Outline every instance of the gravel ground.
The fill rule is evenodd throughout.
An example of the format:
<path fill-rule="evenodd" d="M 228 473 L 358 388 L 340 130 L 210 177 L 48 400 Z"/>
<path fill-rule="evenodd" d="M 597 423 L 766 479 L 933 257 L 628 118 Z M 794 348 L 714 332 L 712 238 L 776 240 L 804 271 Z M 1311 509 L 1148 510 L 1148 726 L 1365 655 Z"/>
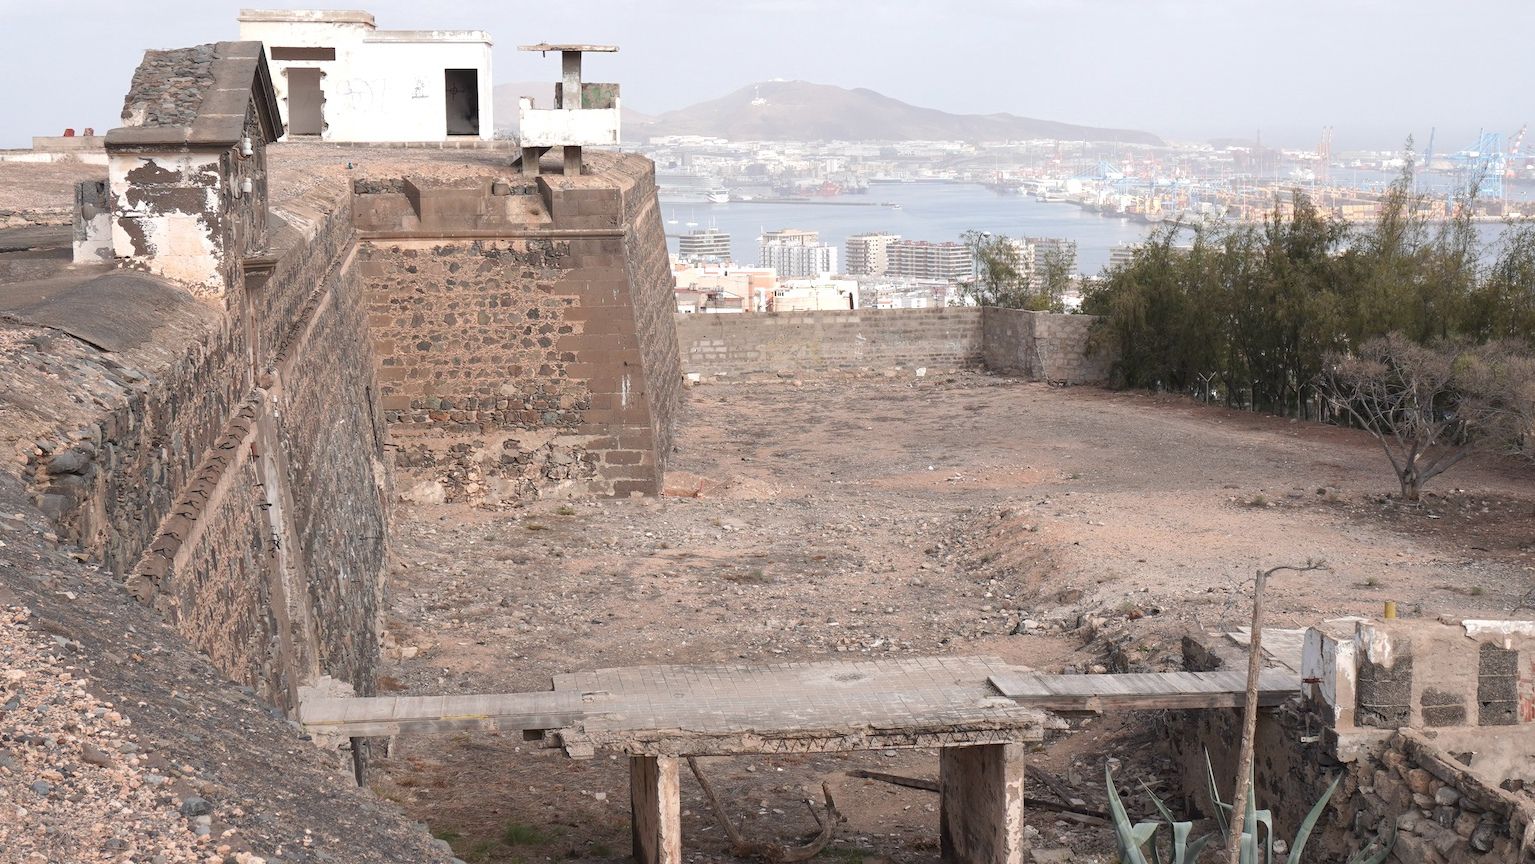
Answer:
<path fill-rule="evenodd" d="M 354 787 L 348 767 L 303 739 L 299 730 L 243 688 L 229 683 L 150 609 L 135 603 L 110 578 L 58 543 L 13 477 L 0 471 L 0 862 L 10 864 L 92 864 L 96 862 L 216 862 L 220 864 L 333 864 L 337 862 L 447 862 L 448 851 L 393 807 Z"/>
<path fill-rule="evenodd" d="M 1532 583 L 1535 543 L 1528 468 L 1476 461 L 1443 478 L 1446 497 L 1409 511 L 1381 498 L 1393 486 L 1383 455 L 1366 436 L 1338 429 L 1093 388 L 1056 389 L 980 373 L 923 378 L 783 381 L 693 388 L 662 500 L 536 502 L 507 512 L 408 505 L 400 516 L 387 653 L 395 659 L 382 688 L 417 693 L 546 689 L 553 672 L 648 663 L 709 663 L 948 653 L 989 654 L 1044 670 L 1162 669 L 1177 666 L 1183 632 L 1246 623 L 1244 584 L 1256 567 L 1324 558 L 1333 570 L 1274 580 L 1269 600 L 1271 622 L 1299 625 L 1338 615 L 1375 613 L 1390 598 L 1417 614 L 1507 615 Z M 626 778 L 618 761 L 575 762 L 506 737 L 463 735 L 400 741 L 375 788 L 448 837 L 466 859 L 497 862 L 549 857 L 604 861 L 627 850 Z M 828 759 L 719 760 L 709 769 L 753 837 L 788 839 L 813 826 L 800 801 L 827 780 L 850 818 L 847 860 L 936 861 L 931 795 L 846 776 L 852 767 L 935 777 L 934 753 Z M 1105 718 L 1035 756 L 1096 806 L 1103 758 L 1121 756 L 1137 778 L 1166 777 L 1153 717 Z M 1078 861 L 1107 850 L 1106 833 L 1036 813 L 1028 817 L 1043 847 L 1068 848 Z M 691 780 L 684 780 L 686 845 L 699 860 L 718 860 L 724 849 Z M 1447 516 L 1451 511 L 1485 523 L 1474 537 Z M 509 843 L 527 828 L 539 842 Z"/>

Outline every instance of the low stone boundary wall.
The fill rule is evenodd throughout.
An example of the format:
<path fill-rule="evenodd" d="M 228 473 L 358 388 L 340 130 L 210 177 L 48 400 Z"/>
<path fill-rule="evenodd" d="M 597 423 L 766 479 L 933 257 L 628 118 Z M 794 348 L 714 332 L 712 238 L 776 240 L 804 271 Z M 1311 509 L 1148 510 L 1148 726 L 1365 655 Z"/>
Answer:
<path fill-rule="evenodd" d="M 981 364 L 981 309 L 972 307 L 898 310 L 865 310 L 724 314 L 678 314 L 677 329 L 684 372 L 707 376 L 769 374 L 781 371 L 827 371 L 904 366 L 956 368 Z"/>
<path fill-rule="evenodd" d="M 986 368 L 995 372 L 1070 384 L 1097 384 L 1107 380 L 1113 357 L 1106 352 L 1092 350 L 1090 332 L 1098 316 L 1056 314 L 987 307 L 982 312 L 982 341 Z"/>
<path fill-rule="evenodd" d="M 999 373 L 1074 384 L 1100 383 L 1106 380 L 1113 357 L 1090 353 L 1089 333 L 1096 317 L 974 307 L 946 307 L 933 309 L 824 311 L 758 314 L 678 314 L 677 328 L 683 371 L 705 377 L 814 372 L 896 367 L 983 367 Z"/>

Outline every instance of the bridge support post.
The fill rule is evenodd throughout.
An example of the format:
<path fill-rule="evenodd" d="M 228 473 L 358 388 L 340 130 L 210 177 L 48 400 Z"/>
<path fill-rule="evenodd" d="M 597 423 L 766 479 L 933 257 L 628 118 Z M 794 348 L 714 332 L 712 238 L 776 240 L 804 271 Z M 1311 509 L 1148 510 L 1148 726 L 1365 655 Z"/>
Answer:
<path fill-rule="evenodd" d="M 682 864 L 678 759 L 674 756 L 630 756 L 632 855 L 636 864 Z"/>
<path fill-rule="evenodd" d="M 1025 858 L 1023 835 L 1025 752 L 1020 744 L 995 744 L 944 748 L 940 752 L 940 839 L 942 860 L 948 864 L 1022 864 Z"/>

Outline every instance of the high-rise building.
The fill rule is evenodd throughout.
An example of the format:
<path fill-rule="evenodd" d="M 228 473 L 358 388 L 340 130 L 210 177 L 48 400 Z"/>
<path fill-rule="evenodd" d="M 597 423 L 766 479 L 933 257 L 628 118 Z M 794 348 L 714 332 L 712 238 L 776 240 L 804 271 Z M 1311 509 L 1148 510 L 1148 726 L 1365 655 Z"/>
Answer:
<path fill-rule="evenodd" d="M 934 243 L 925 241 L 897 240 L 887 244 L 888 263 L 885 275 L 927 280 L 950 281 L 967 278 L 974 274 L 974 262 L 970 248 L 965 244 L 957 242 Z"/>
<path fill-rule="evenodd" d="M 891 242 L 901 240 L 900 235 L 880 232 L 872 232 L 852 235 L 846 239 L 846 272 L 851 275 L 879 276 L 886 275 L 888 267 L 888 248 Z"/>
<path fill-rule="evenodd" d="M 731 234 L 712 228 L 695 230 L 679 238 L 679 258 L 686 262 L 716 262 L 729 261 L 731 257 Z"/>
<path fill-rule="evenodd" d="M 820 243 L 818 232 L 795 229 L 765 232 L 759 240 L 759 266 L 773 268 L 782 278 L 809 278 L 837 272 L 837 251 L 835 247 Z"/>

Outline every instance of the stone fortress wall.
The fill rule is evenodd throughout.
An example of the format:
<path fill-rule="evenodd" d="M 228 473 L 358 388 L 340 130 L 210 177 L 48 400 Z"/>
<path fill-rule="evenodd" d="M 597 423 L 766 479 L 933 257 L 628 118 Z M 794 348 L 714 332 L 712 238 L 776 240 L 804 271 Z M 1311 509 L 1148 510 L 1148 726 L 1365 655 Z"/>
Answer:
<path fill-rule="evenodd" d="M 593 153 L 580 177 L 549 176 L 438 185 L 418 178 L 367 186 L 357 195 L 360 262 L 384 415 L 392 437 L 403 490 L 414 500 L 499 504 L 536 494 L 658 494 L 681 394 L 675 335 L 670 312 L 675 300 L 649 160 Z"/>
<path fill-rule="evenodd" d="M 820 311 L 759 314 L 686 314 L 675 316 L 684 372 L 704 377 L 816 372 L 898 367 L 947 369 L 981 366 L 999 373 L 1072 384 L 1103 383 L 1107 378 L 1113 357 L 1093 351 L 1089 334 L 1096 317 L 1045 313 L 986 307 L 946 307 L 933 309 Z"/>
<path fill-rule="evenodd" d="M 449 155 L 409 176 L 357 181 L 350 172 L 310 177 L 270 200 L 266 142 L 274 134 L 262 55 L 245 42 L 150 54 L 125 101 L 175 112 L 162 124 L 131 125 L 108 136 L 113 267 L 94 260 L 79 278 L 1 322 L 0 376 L 16 459 L 8 463 L 61 537 L 110 570 L 135 597 L 154 608 L 223 673 L 287 712 L 297 707 L 301 687 L 329 681 L 369 694 L 377 672 L 391 508 L 400 489 L 436 488 L 441 499 L 496 504 L 559 490 L 612 495 L 658 492 L 680 396 L 670 277 L 650 162 L 637 157 L 594 153 L 581 176 L 520 177 L 505 152 L 469 164 Z M 221 110 L 212 120 L 200 112 L 212 98 Z"/>

